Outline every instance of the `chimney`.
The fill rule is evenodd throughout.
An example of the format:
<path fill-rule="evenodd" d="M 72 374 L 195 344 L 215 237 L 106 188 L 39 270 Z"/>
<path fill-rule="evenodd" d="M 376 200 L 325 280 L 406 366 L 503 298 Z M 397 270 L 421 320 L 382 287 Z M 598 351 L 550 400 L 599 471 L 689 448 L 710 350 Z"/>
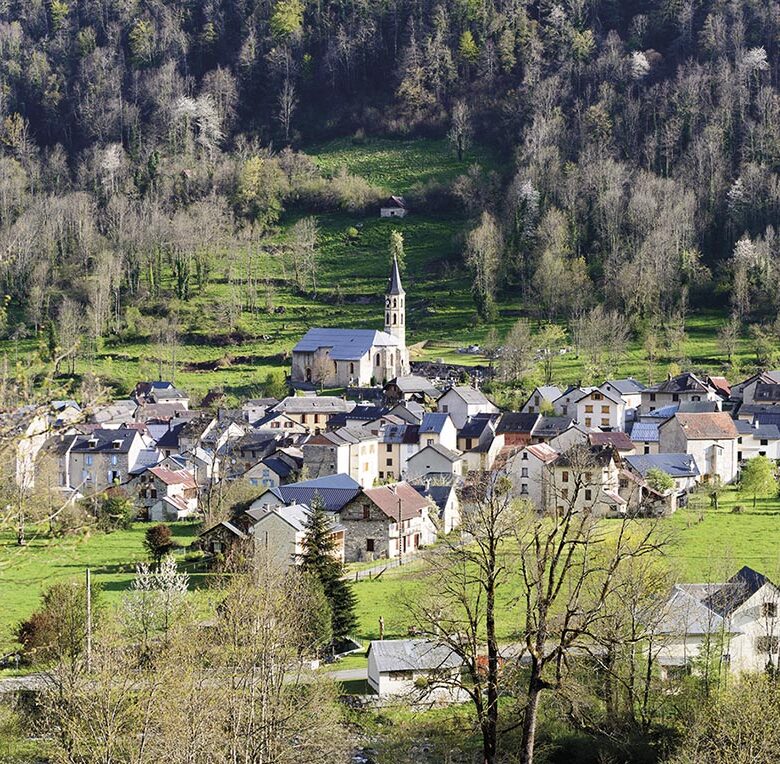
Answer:
<path fill-rule="evenodd" d="M 671 381 L 672 377 L 672 376 L 671 372 L 668 372 L 667 375 L 667 381 Z"/>

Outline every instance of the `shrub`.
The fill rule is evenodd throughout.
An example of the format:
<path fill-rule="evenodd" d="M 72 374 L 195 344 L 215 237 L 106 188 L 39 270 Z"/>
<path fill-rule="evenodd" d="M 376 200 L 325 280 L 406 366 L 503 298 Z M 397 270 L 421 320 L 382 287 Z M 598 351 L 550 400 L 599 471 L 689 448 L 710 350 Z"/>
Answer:
<path fill-rule="evenodd" d="M 163 557 L 170 552 L 174 545 L 170 528 L 167 524 L 158 524 L 148 528 L 145 534 L 144 545 L 151 559 L 158 564 Z"/>
<path fill-rule="evenodd" d="M 122 529 L 129 529 L 136 518 L 138 513 L 134 504 L 126 496 L 115 494 L 105 494 L 98 507 L 97 514 L 97 523 L 99 528 L 106 532 Z"/>

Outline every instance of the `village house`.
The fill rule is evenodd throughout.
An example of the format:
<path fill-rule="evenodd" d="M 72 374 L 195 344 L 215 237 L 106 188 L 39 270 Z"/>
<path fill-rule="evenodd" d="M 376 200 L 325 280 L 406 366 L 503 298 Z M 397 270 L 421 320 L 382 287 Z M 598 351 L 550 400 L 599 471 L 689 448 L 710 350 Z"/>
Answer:
<path fill-rule="evenodd" d="M 356 405 L 354 401 L 348 401 L 344 398 L 329 396 L 303 395 L 305 396 L 293 396 L 285 398 L 270 410 L 265 417 L 257 426 L 267 430 L 266 421 L 270 416 L 282 415 L 306 428 L 308 432 L 316 434 L 327 429 L 332 418 L 340 414 L 344 414 L 354 409 Z M 273 429 L 291 430 L 291 428 L 282 427 Z"/>
<path fill-rule="evenodd" d="M 516 412 L 506 412 L 501 415 L 496 427 L 496 434 L 503 436 L 505 447 L 510 448 L 524 447 L 530 443 L 532 433 L 540 417 L 540 414 L 527 414 Z"/>
<path fill-rule="evenodd" d="M 32 406 L 24 406 L 14 411 L 3 414 L 1 418 L 3 434 L 6 439 L 14 438 L 14 444 L 15 452 L 13 457 L 12 474 L 6 474 L 7 479 L 15 480 L 19 487 L 26 490 L 34 487 L 36 471 L 36 461 L 41 450 L 44 446 L 52 433 L 49 420 L 49 414 L 45 409 Z"/>
<path fill-rule="evenodd" d="M 737 447 L 738 433 L 734 422 L 726 412 L 695 414 L 678 414 L 659 425 L 659 453 L 687 453 L 693 456 L 705 480 L 719 479 L 724 483 L 734 482 L 738 472 Z"/>
<path fill-rule="evenodd" d="M 659 431 L 657 422 L 635 422 L 631 428 L 630 437 L 635 449 L 636 453 L 645 454 L 657 454 L 659 450 Z"/>
<path fill-rule="evenodd" d="M 600 428 L 606 430 L 620 430 L 624 427 L 626 414 L 625 404 L 620 394 L 594 389 L 574 399 L 567 409 L 571 411 L 573 406 L 574 414 L 577 421 L 586 428 Z"/>
<path fill-rule="evenodd" d="M 184 469 L 173 470 L 159 465 L 149 467 L 136 477 L 133 482 L 137 490 L 137 502 L 143 513 L 148 519 L 157 522 L 178 520 L 195 513 L 197 509 L 197 485 L 192 474 Z"/>
<path fill-rule="evenodd" d="M 413 401 L 423 404 L 432 403 L 440 396 L 440 392 L 427 377 L 416 375 L 406 375 L 397 377 L 389 381 L 384 388 L 384 398 L 390 404 L 408 401 Z"/>
<path fill-rule="evenodd" d="M 103 428 L 108 429 L 116 429 L 122 426 L 126 423 L 134 420 L 136 411 L 139 407 L 135 400 L 125 399 L 116 399 L 106 404 L 93 407 L 87 418 L 88 422 L 99 425 Z"/>
<path fill-rule="evenodd" d="M 610 447 L 592 447 L 585 445 L 576 445 L 562 453 L 546 467 L 551 471 L 549 482 L 542 496 L 548 508 L 556 507 L 559 512 L 588 510 L 596 514 L 608 514 L 613 515 L 626 513 L 627 502 L 619 493 L 619 474 L 622 467 L 622 463 L 616 451 Z"/>
<path fill-rule="evenodd" d="M 491 414 L 499 413 L 498 408 L 480 391 L 472 387 L 454 386 L 441 395 L 437 401 L 437 411 L 444 413 L 449 413 L 457 430 L 461 429 L 469 417 L 482 413 Z"/>
<path fill-rule="evenodd" d="M 394 558 L 413 553 L 421 547 L 428 546 L 435 541 L 437 529 L 434 519 L 438 512 L 430 502 L 405 481 L 395 484 L 364 489 L 339 511 L 339 521 L 345 530 L 345 559 L 350 562 L 383 558 Z"/>
<path fill-rule="evenodd" d="M 249 534 L 253 540 L 255 553 L 277 565 L 291 565 L 300 564 L 305 550 L 304 543 L 306 536 L 306 531 L 312 512 L 309 506 L 301 504 L 294 504 L 277 507 L 264 511 L 257 516 L 249 530 Z M 338 523 L 338 519 L 335 515 L 331 517 L 332 525 L 330 534 L 335 544 L 333 555 L 339 562 L 344 562 L 344 553 L 345 529 Z"/>
<path fill-rule="evenodd" d="M 561 390 L 555 386 L 548 385 L 544 386 L 536 387 L 531 393 L 529 397 L 521 408 L 519 413 L 526 414 L 532 414 L 551 413 L 554 409 L 554 401 L 561 397 Z"/>
<path fill-rule="evenodd" d="M 434 478 L 441 475 L 454 475 L 458 477 L 464 476 L 467 471 L 467 466 L 462 454 L 437 444 L 433 444 L 422 448 L 408 459 L 404 476 L 408 479 L 430 477 Z"/>
<path fill-rule="evenodd" d="M 647 480 L 650 470 L 658 470 L 668 475 L 674 480 L 677 496 L 683 496 L 695 488 L 702 478 L 695 458 L 688 453 L 656 453 L 654 454 L 642 454 L 627 456 L 624 461 L 625 468 L 643 480 Z"/>
<path fill-rule="evenodd" d="M 761 384 L 780 384 L 780 370 L 771 370 L 769 371 L 763 371 L 752 375 L 741 382 L 736 384 L 731 387 L 731 398 L 740 403 L 745 404 L 752 404 L 756 403 L 756 388 Z"/>
<path fill-rule="evenodd" d="M 606 380 L 599 388 L 601 391 L 614 397 L 618 397 L 622 400 L 625 407 L 625 417 L 620 429 L 627 430 L 627 425 L 636 418 L 636 413 L 641 405 L 641 393 L 645 389 L 645 385 L 631 377 L 621 379 Z"/>
<path fill-rule="evenodd" d="M 267 398 L 248 399 L 242 403 L 240 408 L 242 419 L 249 424 L 253 424 L 263 418 L 269 410 L 275 406 L 280 402 L 275 398 Z"/>
<path fill-rule="evenodd" d="M 253 424 L 253 431 L 266 434 L 270 436 L 282 435 L 286 437 L 304 436 L 309 434 L 309 426 L 302 424 L 294 418 L 282 413 L 271 410 L 267 412 L 265 416 Z"/>
<path fill-rule="evenodd" d="M 346 387 L 374 385 L 397 377 L 408 375 L 410 371 L 409 352 L 406 343 L 406 295 L 402 286 L 398 262 L 394 260 L 385 299 L 385 330 L 311 328 L 292 350 L 292 383 L 316 383 L 328 387 Z"/>
<path fill-rule="evenodd" d="M 617 430 L 605 432 L 595 431 L 587 433 L 587 440 L 591 446 L 611 446 L 619 454 L 621 458 L 636 453 L 636 448 L 630 437 L 623 430 Z"/>
<path fill-rule="evenodd" d="M 367 652 L 368 664 L 367 674 L 369 685 L 378 696 L 404 696 L 410 699 L 437 700 L 443 702 L 458 702 L 464 700 L 465 692 L 458 687 L 458 679 L 462 670 L 462 659 L 447 646 L 423 639 L 371 641 Z"/>
<path fill-rule="evenodd" d="M 331 432 L 322 432 L 306 441 L 302 446 L 305 473 L 311 478 L 315 478 L 338 474 L 347 474 L 364 487 L 373 486 L 378 479 L 379 440 L 378 436 L 361 427 L 345 427 Z"/>
<path fill-rule="evenodd" d="M 554 415 L 560 417 L 565 417 L 576 418 L 576 406 L 574 405 L 579 398 L 597 389 L 593 386 L 583 387 L 571 385 L 557 398 L 553 402 L 553 407 Z"/>
<path fill-rule="evenodd" d="M 549 481 L 551 466 L 560 454 L 548 444 L 540 443 L 527 446 L 511 457 L 507 463 L 507 472 L 512 483 L 514 494 L 520 498 L 528 501 L 540 511 L 547 506 L 545 491 Z"/>
<path fill-rule="evenodd" d="M 737 444 L 737 461 L 739 465 L 757 456 L 764 456 L 776 462 L 780 459 L 780 427 L 776 424 L 770 424 L 762 425 L 758 420 L 751 423 L 736 419 L 734 423 L 738 433 Z"/>
<path fill-rule="evenodd" d="M 360 493 L 361 486 L 347 474 L 339 474 L 320 478 L 307 480 L 267 489 L 260 494 L 250 505 L 250 510 L 255 511 L 267 509 L 290 504 L 304 504 L 310 508 L 315 500 L 321 501 L 328 512 L 338 512 Z"/>
<path fill-rule="evenodd" d="M 249 468 L 239 478 L 252 487 L 274 488 L 291 481 L 300 472 L 300 467 L 292 460 L 284 458 L 279 451 L 273 455 L 265 458 Z"/>
<path fill-rule="evenodd" d="M 504 448 L 505 443 L 504 436 L 497 434 L 496 429 L 499 415 L 493 414 L 479 414 L 469 418 L 464 426 L 458 433 L 458 445 L 457 450 L 461 451 L 469 471 L 488 471 L 492 469 L 497 458 Z"/>
<path fill-rule="evenodd" d="M 647 388 L 641 392 L 641 401 L 640 412 L 643 413 L 655 410 L 674 403 L 708 401 L 715 401 L 720 406 L 722 399 L 716 390 L 690 372 L 686 372 L 674 377 L 670 377 L 665 381 L 657 385 Z"/>
<path fill-rule="evenodd" d="M 576 422 L 571 422 L 567 428 L 563 430 L 547 441 L 551 447 L 560 453 L 564 452 L 577 445 L 584 445 L 589 443 L 589 430 Z"/>
<path fill-rule="evenodd" d="M 745 566 L 724 583 L 677 584 L 673 588 L 661 621 L 655 628 L 656 636 L 654 641 L 659 645 L 657 660 L 666 679 L 680 678 L 691 672 L 702 659 L 725 666 L 734 674 L 745 672 L 763 672 L 769 667 L 777 668 L 780 649 L 780 623 L 778 609 L 780 602 L 780 590 L 765 576 Z"/>
<path fill-rule="evenodd" d="M 408 460 L 419 450 L 419 426 L 408 424 L 389 424 L 382 428 L 379 449 L 379 458 L 378 471 L 380 480 L 400 480 L 407 467 Z"/>
<path fill-rule="evenodd" d="M 69 463 L 66 475 L 70 482 L 62 487 L 77 490 L 86 495 L 99 493 L 112 486 L 126 483 L 134 469 L 140 453 L 146 444 L 137 429 L 97 429 L 86 435 L 78 435 L 68 451 Z"/>
<path fill-rule="evenodd" d="M 431 503 L 436 505 L 438 512 L 438 528 L 440 533 L 449 534 L 461 524 L 461 510 L 460 499 L 458 495 L 458 482 L 456 478 L 448 482 L 443 480 L 433 481 L 429 479 L 422 483 L 416 483 L 411 486 Z"/>
<path fill-rule="evenodd" d="M 439 444 L 451 450 L 457 449 L 458 432 L 450 415 L 446 413 L 433 412 L 424 414 L 418 429 L 419 437 L 419 444 L 421 448 L 432 445 Z"/>
<path fill-rule="evenodd" d="M 570 429 L 574 421 L 571 416 L 541 416 L 537 421 L 535 426 L 531 434 L 531 443 L 549 442 L 558 437 L 564 432 Z"/>

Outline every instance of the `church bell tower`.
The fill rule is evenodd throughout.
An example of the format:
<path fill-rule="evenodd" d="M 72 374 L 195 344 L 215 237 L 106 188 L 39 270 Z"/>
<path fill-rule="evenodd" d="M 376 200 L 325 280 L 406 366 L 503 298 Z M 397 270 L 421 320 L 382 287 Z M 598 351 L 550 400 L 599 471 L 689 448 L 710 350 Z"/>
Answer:
<path fill-rule="evenodd" d="M 405 315 L 405 292 L 401 284 L 401 278 L 397 258 L 394 256 L 385 303 L 385 332 L 398 339 L 401 348 L 406 348 L 405 335 L 406 326 Z"/>

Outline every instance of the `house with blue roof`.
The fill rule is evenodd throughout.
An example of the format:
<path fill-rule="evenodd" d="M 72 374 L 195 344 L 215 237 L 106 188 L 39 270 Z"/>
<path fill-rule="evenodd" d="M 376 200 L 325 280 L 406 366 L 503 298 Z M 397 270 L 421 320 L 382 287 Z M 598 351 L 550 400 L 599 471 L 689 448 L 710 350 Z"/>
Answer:
<path fill-rule="evenodd" d="M 453 450 L 457 449 L 458 432 L 449 414 L 440 412 L 430 412 L 424 414 L 419 427 L 419 442 L 420 448 L 436 444 L 441 445 L 448 449 Z"/>
<path fill-rule="evenodd" d="M 331 328 L 310 328 L 293 349 L 291 379 L 293 383 L 319 385 L 325 387 L 351 387 L 378 384 L 410 373 L 409 353 L 405 338 L 406 327 L 405 292 L 402 286 L 398 261 L 394 259 L 385 298 L 384 330 Z"/>
<path fill-rule="evenodd" d="M 634 422 L 630 433 L 630 437 L 635 449 L 638 454 L 657 454 L 659 450 L 659 435 L 658 422 L 646 421 Z"/>
<path fill-rule="evenodd" d="M 696 460 L 692 455 L 685 453 L 656 453 L 654 454 L 638 454 L 625 457 L 624 464 L 627 470 L 644 480 L 652 469 L 659 469 L 673 478 L 678 494 L 686 493 L 694 488 L 700 481 L 702 476 Z"/>
<path fill-rule="evenodd" d="M 765 424 L 756 418 L 752 423 L 741 420 L 735 420 L 734 423 L 738 433 L 737 444 L 737 460 L 740 465 L 757 456 L 764 456 L 775 461 L 780 460 L 780 427 L 777 423 Z"/>

